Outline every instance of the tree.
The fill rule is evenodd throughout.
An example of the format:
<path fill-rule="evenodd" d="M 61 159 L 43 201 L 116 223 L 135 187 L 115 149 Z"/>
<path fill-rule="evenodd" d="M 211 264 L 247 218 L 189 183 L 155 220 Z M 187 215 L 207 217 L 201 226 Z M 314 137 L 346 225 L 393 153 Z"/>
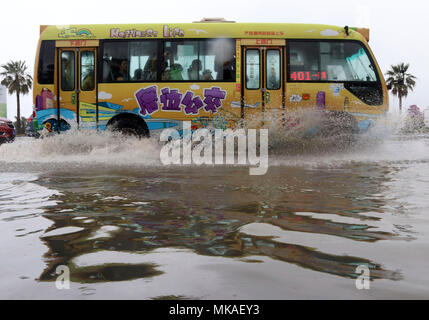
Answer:
<path fill-rule="evenodd" d="M 6 86 L 10 95 L 16 93 L 17 101 L 17 128 L 21 129 L 20 100 L 20 95 L 23 94 L 23 95 L 28 94 L 32 86 L 33 79 L 31 75 L 26 72 L 27 67 L 24 61 L 11 61 L 1 66 L 3 70 L 0 74 L 1 82 L 2 85 Z"/>
<path fill-rule="evenodd" d="M 397 65 L 391 65 L 391 69 L 386 72 L 386 74 L 388 77 L 386 80 L 387 86 L 394 96 L 398 96 L 399 100 L 399 106 L 400 114 L 402 111 L 402 98 L 407 97 L 409 92 L 413 90 L 416 84 L 415 80 L 417 79 L 415 76 L 407 72 L 409 68 L 409 64 L 401 63 Z"/>
<path fill-rule="evenodd" d="M 15 117 L 16 121 L 14 123 L 15 128 L 17 132 L 21 133 L 25 133 L 25 129 L 27 124 L 27 120 L 28 120 L 26 117 L 22 116 L 20 120 L 20 123 L 18 123 L 18 119 L 19 118 Z"/>

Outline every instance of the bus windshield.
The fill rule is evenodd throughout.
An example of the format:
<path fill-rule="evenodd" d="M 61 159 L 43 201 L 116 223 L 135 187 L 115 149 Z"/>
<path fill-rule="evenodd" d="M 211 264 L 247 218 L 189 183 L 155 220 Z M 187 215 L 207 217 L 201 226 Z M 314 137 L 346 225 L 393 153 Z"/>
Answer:
<path fill-rule="evenodd" d="M 333 82 L 337 81 L 346 82 L 376 82 L 377 78 L 374 65 L 361 43 L 353 41 L 323 41 L 311 40 L 309 41 L 291 40 L 288 42 L 289 50 L 289 72 L 288 76 L 290 81 L 326 81 Z"/>

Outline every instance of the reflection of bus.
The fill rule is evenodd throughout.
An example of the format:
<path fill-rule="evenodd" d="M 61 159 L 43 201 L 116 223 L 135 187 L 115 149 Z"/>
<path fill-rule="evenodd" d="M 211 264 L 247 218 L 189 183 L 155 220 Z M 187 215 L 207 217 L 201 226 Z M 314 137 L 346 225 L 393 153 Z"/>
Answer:
<path fill-rule="evenodd" d="M 59 132 L 73 127 L 103 130 L 109 127 L 144 135 L 169 127 L 181 127 L 183 120 L 191 120 L 193 128 L 209 125 L 217 127 L 231 127 L 252 116 L 269 113 L 285 118 L 294 111 L 311 107 L 328 110 L 332 115 L 346 115 L 354 121 L 354 130 L 367 128 L 388 110 L 388 96 L 383 76 L 368 45 L 369 31 L 365 29 L 335 27 L 326 25 L 286 24 L 275 23 L 265 24 L 202 21 L 197 23 L 175 24 L 42 26 L 35 67 L 34 102 L 40 130 L 48 121 L 52 129 Z"/>

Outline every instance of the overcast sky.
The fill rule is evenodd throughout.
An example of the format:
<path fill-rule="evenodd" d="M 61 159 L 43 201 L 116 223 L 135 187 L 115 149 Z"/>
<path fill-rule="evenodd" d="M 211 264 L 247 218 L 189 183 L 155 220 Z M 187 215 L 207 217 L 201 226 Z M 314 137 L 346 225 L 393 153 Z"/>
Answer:
<path fill-rule="evenodd" d="M 365 0 L 355 1 L 333 0 L 299 0 L 295 1 L 277 0 L 221 0 L 209 1 L 185 0 L 181 1 L 175 0 L 146 1 L 142 0 L 104 1 L 82 0 L 66 1 L 42 0 L 35 1 L 14 0 L 0 3 L 0 27 L 2 43 L 0 53 L 0 65 L 12 60 L 25 60 L 32 75 L 34 68 L 35 52 L 39 34 L 39 25 L 95 24 L 102 23 L 110 24 L 117 23 L 185 23 L 199 20 L 204 17 L 221 17 L 238 22 L 315 23 L 367 27 L 371 29 L 370 45 L 384 74 L 391 64 L 403 62 L 410 63 L 409 71 L 418 78 L 416 88 L 403 103 L 405 107 L 415 103 L 423 109 L 429 106 L 428 90 L 429 86 L 429 60 L 428 56 L 429 40 L 427 33 L 427 20 L 429 16 L 429 5 L 426 1 L 416 0 L 401 1 L 397 0 Z M 21 114 L 27 118 L 32 113 L 32 94 L 21 98 Z M 15 119 L 16 111 L 16 96 L 8 96 L 8 118 Z M 398 100 L 391 98 L 391 110 L 398 110 Z"/>

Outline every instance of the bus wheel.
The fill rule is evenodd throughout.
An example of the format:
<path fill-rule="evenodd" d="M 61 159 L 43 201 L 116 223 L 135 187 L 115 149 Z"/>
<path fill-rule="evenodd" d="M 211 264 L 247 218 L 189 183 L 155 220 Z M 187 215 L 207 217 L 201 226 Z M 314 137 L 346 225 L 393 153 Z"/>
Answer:
<path fill-rule="evenodd" d="M 119 132 L 125 136 L 131 136 L 140 138 L 149 137 L 149 133 L 148 129 L 135 119 L 126 118 L 122 118 L 115 121 L 111 124 L 109 125 L 109 129 L 114 132 Z"/>
<path fill-rule="evenodd" d="M 324 139 L 332 140 L 336 142 L 335 145 L 345 147 L 352 145 L 356 140 L 356 136 L 359 132 L 359 128 L 358 123 L 354 116 L 346 112 L 336 111 L 329 111 L 325 113 L 322 127 L 321 134 Z"/>

